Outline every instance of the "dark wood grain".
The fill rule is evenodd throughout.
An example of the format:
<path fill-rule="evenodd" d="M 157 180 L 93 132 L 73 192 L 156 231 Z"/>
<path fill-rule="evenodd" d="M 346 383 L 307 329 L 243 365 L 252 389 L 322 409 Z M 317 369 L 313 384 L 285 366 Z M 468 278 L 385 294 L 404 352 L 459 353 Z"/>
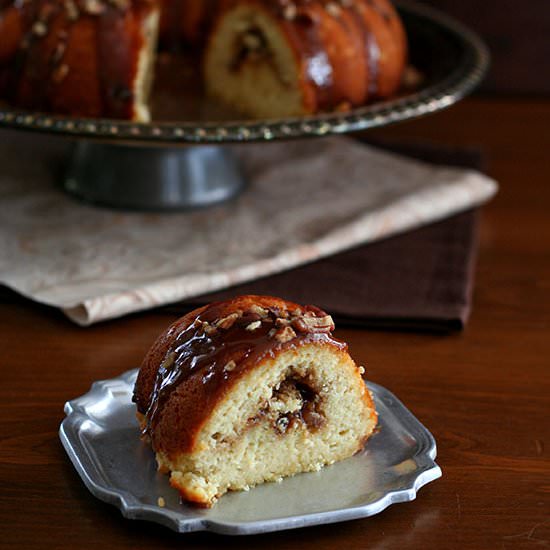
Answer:
<path fill-rule="evenodd" d="M 550 367 L 550 101 L 489 101 L 474 99 L 433 117 L 376 132 L 376 139 L 427 140 L 453 145 L 481 145 L 488 156 L 489 172 L 501 182 L 501 193 L 483 212 L 478 273 L 473 316 L 464 334 L 445 336 L 342 330 L 337 335 L 349 341 L 353 355 L 367 365 L 369 377 L 394 391 L 436 435 L 443 478 L 421 490 L 417 502 L 393 506 L 377 517 L 340 524 L 246 538 L 230 538 L 206 534 L 177 535 L 160 526 L 123 519 L 117 509 L 99 502 L 88 493 L 66 457 L 57 436 L 64 401 L 86 392 L 93 380 L 111 377 L 137 365 L 153 339 L 174 317 L 164 312 L 152 312 L 86 329 L 77 328 L 59 314 L 20 300 L 5 300 L 0 309 L 0 547 L 29 548 L 246 548 L 369 549 L 412 548 L 532 549 L 550 546 Z"/>

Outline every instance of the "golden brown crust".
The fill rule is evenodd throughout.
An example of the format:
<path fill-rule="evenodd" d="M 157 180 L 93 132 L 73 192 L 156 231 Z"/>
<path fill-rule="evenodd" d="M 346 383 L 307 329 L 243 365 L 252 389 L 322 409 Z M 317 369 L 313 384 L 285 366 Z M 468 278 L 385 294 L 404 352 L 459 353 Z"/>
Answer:
<path fill-rule="evenodd" d="M 267 355 L 274 358 L 282 351 L 314 341 L 320 345 L 329 345 L 346 354 L 347 346 L 331 337 L 330 333 L 334 326 L 330 317 L 323 311 L 312 306 L 302 306 L 273 297 L 259 296 L 242 296 L 225 302 L 217 302 L 189 313 L 174 323 L 157 340 L 143 361 L 135 387 L 134 400 L 140 413 L 146 416 L 148 433 L 154 449 L 169 455 L 192 451 L 201 428 L 217 404 L 243 374 L 260 363 Z"/>
<path fill-rule="evenodd" d="M 9 0 L 0 10 L 0 34 L 9 38 L 0 49 L 0 69 L 4 76 L 4 87 L 10 101 L 21 107 L 78 116 L 92 117 L 101 116 L 132 119 L 136 118 L 134 86 L 138 69 L 138 60 L 144 44 L 144 21 L 156 8 L 155 0 L 33 0 L 25 3 Z"/>

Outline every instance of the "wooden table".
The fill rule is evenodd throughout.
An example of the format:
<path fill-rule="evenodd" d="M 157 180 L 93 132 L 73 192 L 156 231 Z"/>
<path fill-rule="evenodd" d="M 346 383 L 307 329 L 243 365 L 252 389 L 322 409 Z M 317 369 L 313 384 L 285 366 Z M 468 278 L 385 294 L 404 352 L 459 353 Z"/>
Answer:
<path fill-rule="evenodd" d="M 438 442 L 443 478 L 422 489 L 416 502 L 393 506 L 372 519 L 246 538 L 231 538 L 202 533 L 179 535 L 157 525 L 123 519 L 118 510 L 95 499 L 87 491 L 63 451 L 57 435 L 65 401 L 86 392 L 93 380 L 112 377 L 138 364 L 153 339 L 174 317 L 164 312 L 151 312 L 85 329 L 75 327 L 60 314 L 6 294 L 0 311 L 0 546 L 8 548 L 214 548 L 343 548 L 424 548 L 531 549 L 550 546 L 550 223 L 550 101 L 473 99 L 436 116 L 376 132 L 377 137 L 436 141 L 448 144 L 482 146 L 488 155 L 489 173 L 501 181 L 501 193 L 484 211 L 473 317 L 465 333 L 445 336 L 340 330 L 337 335 L 350 342 L 352 354 L 368 367 L 368 377 L 393 390 L 432 431 Z"/>

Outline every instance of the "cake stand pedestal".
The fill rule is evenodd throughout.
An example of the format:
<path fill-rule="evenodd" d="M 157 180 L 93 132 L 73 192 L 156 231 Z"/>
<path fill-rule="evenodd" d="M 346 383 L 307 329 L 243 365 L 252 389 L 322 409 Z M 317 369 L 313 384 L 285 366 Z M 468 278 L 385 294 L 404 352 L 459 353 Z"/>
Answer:
<path fill-rule="evenodd" d="M 218 146 L 164 147 L 153 147 L 105 144 L 78 140 L 70 157 L 63 187 L 70 193 L 86 201 L 111 207 L 135 210 L 177 210 L 208 206 L 231 199 L 242 190 L 246 181 L 235 156 L 227 148 Z"/>

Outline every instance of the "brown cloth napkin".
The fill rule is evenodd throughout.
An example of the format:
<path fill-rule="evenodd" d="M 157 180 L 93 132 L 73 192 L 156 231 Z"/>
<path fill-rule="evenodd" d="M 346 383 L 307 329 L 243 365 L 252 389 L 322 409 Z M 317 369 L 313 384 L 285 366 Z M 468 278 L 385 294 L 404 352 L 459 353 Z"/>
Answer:
<path fill-rule="evenodd" d="M 179 313 L 214 300 L 221 300 L 240 294 L 272 294 L 301 303 L 313 303 L 329 311 L 339 324 L 381 329 L 444 332 L 463 329 L 470 314 L 477 243 L 477 210 L 472 210 L 407 233 L 375 243 L 362 246 L 286 272 L 191 299 L 165 308 Z M 452 150 L 426 145 L 398 145 L 378 142 L 374 144 L 431 163 L 478 169 L 482 166 L 481 154 L 475 150 Z"/>

